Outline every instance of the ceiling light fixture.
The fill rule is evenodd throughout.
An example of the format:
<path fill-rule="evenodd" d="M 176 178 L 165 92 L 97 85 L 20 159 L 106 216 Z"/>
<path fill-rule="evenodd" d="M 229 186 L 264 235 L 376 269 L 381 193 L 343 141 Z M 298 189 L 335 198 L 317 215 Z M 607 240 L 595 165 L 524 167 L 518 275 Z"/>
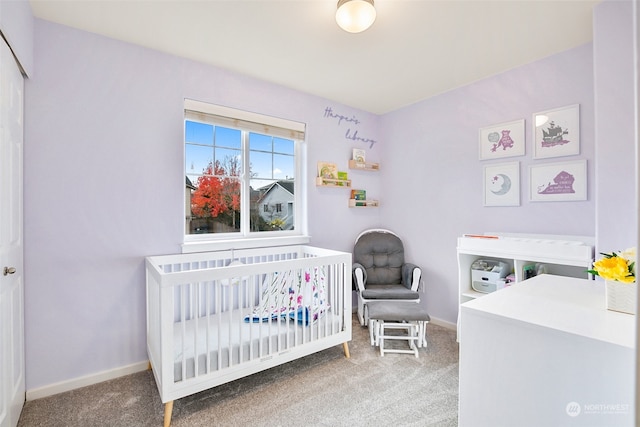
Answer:
<path fill-rule="evenodd" d="M 366 30 L 372 25 L 376 18 L 376 12 L 373 0 L 339 0 L 337 4 L 336 21 L 339 26 L 344 30 L 351 33 L 358 33 Z"/>

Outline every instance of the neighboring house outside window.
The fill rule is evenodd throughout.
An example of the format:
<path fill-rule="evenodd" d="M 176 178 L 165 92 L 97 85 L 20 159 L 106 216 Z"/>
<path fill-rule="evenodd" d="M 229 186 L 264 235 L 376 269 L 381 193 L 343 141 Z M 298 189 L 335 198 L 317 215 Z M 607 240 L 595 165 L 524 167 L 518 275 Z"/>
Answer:
<path fill-rule="evenodd" d="M 189 100 L 185 100 L 185 136 L 184 140 L 186 185 L 185 190 L 185 242 L 208 240 L 253 238 L 260 236 L 301 235 L 305 218 L 300 202 L 301 174 L 303 160 L 301 147 L 304 137 L 304 124 L 254 114 Z M 298 204 L 297 215 L 304 215 L 296 218 L 293 207 Z M 283 203 L 289 208 L 283 212 Z"/>
<path fill-rule="evenodd" d="M 261 215 L 264 222 L 271 224 L 279 229 L 284 230 L 289 229 L 293 226 L 294 220 L 293 209 L 289 212 L 283 212 L 282 205 L 292 203 L 294 199 L 294 184 L 293 180 L 282 180 L 274 183 L 265 189 L 261 197 L 261 202 L 267 209 L 263 210 Z"/>

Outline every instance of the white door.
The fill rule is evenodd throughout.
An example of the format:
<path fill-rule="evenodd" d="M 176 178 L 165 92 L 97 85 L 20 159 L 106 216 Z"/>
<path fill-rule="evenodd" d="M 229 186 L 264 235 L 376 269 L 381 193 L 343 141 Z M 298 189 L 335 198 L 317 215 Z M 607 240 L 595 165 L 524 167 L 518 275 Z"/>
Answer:
<path fill-rule="evenodd" d="M 22 192 L 23 138 L 23 79 L 12 53 L 4 41 L 0 37 L 0 427 L 16 427 L 25 398 L 24 325 L 23 227 Z"/>

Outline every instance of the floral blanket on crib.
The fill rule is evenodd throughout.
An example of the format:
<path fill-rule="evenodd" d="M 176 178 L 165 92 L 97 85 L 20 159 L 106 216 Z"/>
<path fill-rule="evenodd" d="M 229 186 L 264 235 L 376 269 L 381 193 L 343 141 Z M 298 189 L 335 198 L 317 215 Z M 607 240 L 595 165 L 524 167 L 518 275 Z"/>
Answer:
<path fill-rule="evenodd" d="M 306 325 L 317 320 L 329 307 L 326 300 L 326 279 L 324 267 L 315 267 L 306 269 L 295 269 L 267 274 L 263 283 L 263 289 L 259 304 L 255 307 L 250 315 L 245 317 L 245 322 L 263 322 L 283 318 L 288 318 L 301 324 Z"/>

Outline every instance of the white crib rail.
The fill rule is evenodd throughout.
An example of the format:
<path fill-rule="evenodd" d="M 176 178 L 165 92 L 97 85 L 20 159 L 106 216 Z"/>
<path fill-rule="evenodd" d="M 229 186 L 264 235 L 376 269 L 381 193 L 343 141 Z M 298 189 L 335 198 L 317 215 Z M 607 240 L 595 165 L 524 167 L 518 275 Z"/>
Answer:
<path fill-rule="evenodd" d="M 351 340 L 351 254 L 306 246 L 282 247 L 147 257 L 147 328 L 149 357 L 163 402 L 167 402 Z M 307 325 L 297 312 L 279 320 L 251 323 L 243 320 L 255 307 L 263 304 L 263 286 L 288 275 L 293 275 L 293 283 L 301 283 L 319 269 L 324 272 L 326 305 L 318 307 L 319 317 Z M 303 307 L 312 307 L 309 295 L 303 292 L 299 295 Z M 269 294 L 265 297 L 274 298 L 283 296 Z M 319 273 L 313 278 L 319 280 Z"/>

